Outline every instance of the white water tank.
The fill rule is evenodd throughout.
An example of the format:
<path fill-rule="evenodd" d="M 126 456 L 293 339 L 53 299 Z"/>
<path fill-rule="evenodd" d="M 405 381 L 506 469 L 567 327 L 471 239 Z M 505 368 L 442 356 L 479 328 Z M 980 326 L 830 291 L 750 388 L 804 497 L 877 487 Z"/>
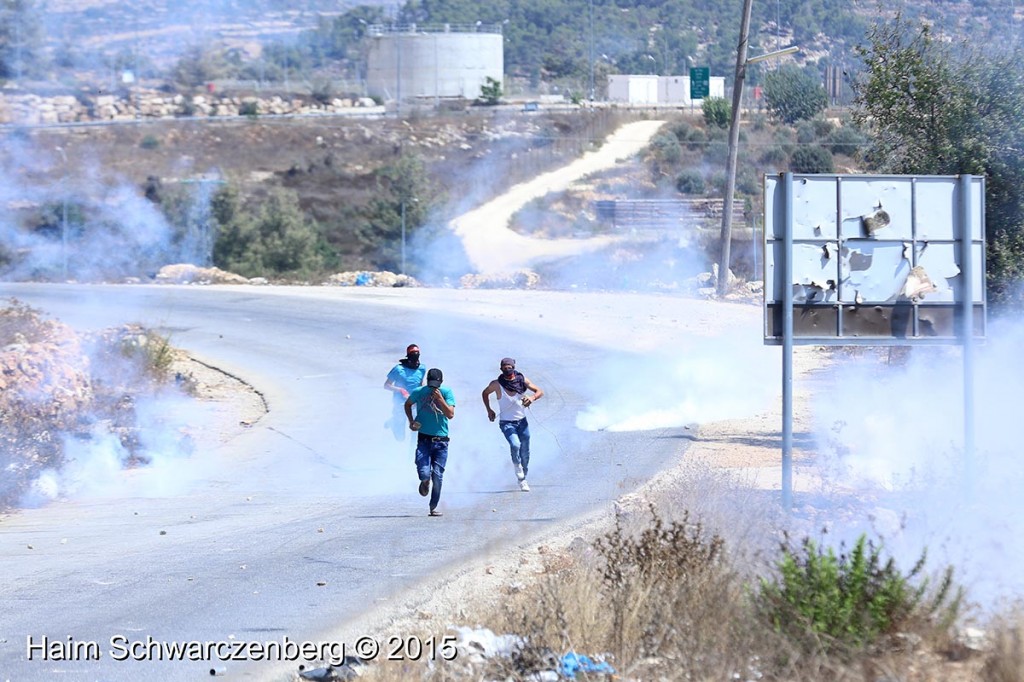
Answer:
<path fill-rule="evenodd" d="M 400 27 L 371 27 L 368 38 L 367 89 L 369 95 L 388 101 L 416 98 L 455 97 L 477 99 L 488 77 L 503 85 L 503 38 L 499 27 L 469 26 L 418 27 L 412 25 Z"/>

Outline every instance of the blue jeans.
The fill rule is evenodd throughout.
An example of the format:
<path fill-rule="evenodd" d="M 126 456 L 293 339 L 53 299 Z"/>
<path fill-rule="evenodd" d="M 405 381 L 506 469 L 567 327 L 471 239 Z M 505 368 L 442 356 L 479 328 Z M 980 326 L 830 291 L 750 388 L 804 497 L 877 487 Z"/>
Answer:
<path fill-rule="evenodd" d="M 519 420 L 509 421 L 499 421 L 499 427 L 509 444 L 512 462 L 516 465 L 522 465 L 524 476 L 528 471 L 530 455 L 530 434 L 527 420 L 525 417 Z"/>
<path fill-rule="evenodd" d="M 417 445 L 415 456 L 415 463 L 420 481 L 432 479 L 429 507 L 432 511 L 437 507 L 440 496 L 444 471 L 448 454 L 448 440 L 438 440 L 434 437 L 424 434 L 418 434 Z"/>

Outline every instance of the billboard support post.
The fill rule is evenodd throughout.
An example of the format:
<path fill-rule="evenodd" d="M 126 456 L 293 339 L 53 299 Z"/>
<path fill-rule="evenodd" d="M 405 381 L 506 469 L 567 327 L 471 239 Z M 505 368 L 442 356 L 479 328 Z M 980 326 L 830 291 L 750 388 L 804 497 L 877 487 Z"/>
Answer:
<path fill-rule="evenodd" d="M 962 336 L 964 432 L 964 481 L 969 492 L 973 486 L 973 463 L 975 442 L 974 423 L 974 387 L 973 383 L 974 367 L 974 331 L 973 252 L 974 237 L 971 222 L 971 197 L 972 175 L 959 175 L 958 180 L 958 220 L 960 231 L 962 291 Z"/>
<path fill-rule="evenodd" d="M 792 258 L 786 258 L 783 265 L 782 307 L 782 416 L 783 422 L 782 455 L 782 508 L 788 511 L 792 504 L 792 449 L 793 427 L 793 286 L 793 269 Z M 786 254 L 791 253 L 793 248 L 793 174 L 788 172 L 783 174 L 783 186 L 784 200 L 782 221 L 784 233 L 783 247 Z"/>

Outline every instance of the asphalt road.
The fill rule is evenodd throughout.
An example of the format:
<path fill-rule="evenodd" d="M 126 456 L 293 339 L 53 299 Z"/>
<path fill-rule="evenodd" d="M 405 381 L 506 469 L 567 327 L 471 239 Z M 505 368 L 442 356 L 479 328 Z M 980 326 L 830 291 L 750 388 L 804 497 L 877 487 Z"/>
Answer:
<path fill-rule="evenodd" d="M 158 472 L 109 472 L 114 488 L 21 511 L 0 520 L 0 680 L 196 680 L 215 668 L 228 679 L 257 679 L 283 669 L 279 662 L 149 660 L 161 643 L 214 642 L 320 642 L 341 624 L 406 590 L 503 543 L 524 543 L 532 535 L 608 503 L 646 479 L 683 451 L 688 441 L 680 428 L 629 432 L 583 432 L 574 423 L 585 400 L 579 378 L 608 358 L 609 349 L 545 333 L 544 326 L 505 322 L 445 304 L 414 310 L 375 304 L 372 292 L 353 299 L 340 289 L 280 290 L 253 287 L 0 285 L 0 296 L 18 298 L 81 330 L 135 321 L 169 332 L 173 344 L 248 381 L 265 394 L 271 412 L 221 448 L 180 458 Z M 458 401 L 440 519 L 426 517 L 426 501 L 419 497 L 408 443 L 397 443 L 383 425 L 390 412 L 390 395 L 381 388 L 385 375 L 411 341 L 421 345 L 425 365 L 442 367 Z M 479 392 L 497 372 L 497 359 L 512 352 L 520 357 L 520 367 L 548 393 L 531 411 L 534 446 L 530 493 L 518 493 L 503 437 L 485 417 Z M 530 292 L 507 292 L 509 304 L 521 304 Z"/>

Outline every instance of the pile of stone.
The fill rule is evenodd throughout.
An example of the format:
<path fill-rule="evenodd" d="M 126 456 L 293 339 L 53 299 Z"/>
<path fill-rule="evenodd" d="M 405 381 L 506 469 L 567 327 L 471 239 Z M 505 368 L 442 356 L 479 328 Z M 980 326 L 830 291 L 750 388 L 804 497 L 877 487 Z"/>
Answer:
<path fill-rule="evenodd" d="M 249 115 L 302 115 L 355 113 L 354 109 L 371 109 L 378 106 L 371 98 L 335 98 L 326 103 L 300 98 L 283 98 L 279 96 L 259 97 L 252 96 L 240 97 L 205 95 L 171 95 L 154 90 L 136 89 L 125 97 L 107 94 L 97 95 L 65 95 L 46 97 L 33 94 L 9 93 L 0 92 L 0 124 L 34 125 L 99 121 L 169 118 L 188 116 L 219 117 L 235 117 Z"/>
<path fill-rule="evenodd" d="M 173 264 L 162 267 L 158 272 L 155 278 L 157 282 L 179 284 L 246 284 L 253 283 L 248 278 L 213 267 L 201 267 L 191 264 Z"/>
<path fill-rule="evenodd" d="M 351 271 L 334 274 L 328 277 L 324 284 L 331 286 L 359 286 L 382 287 L 416 287 L 421 285 L 415 278 L 402 274 L 397 274 L 387 271 Z"/>
<path fill-rule="evenodd" d="M 67 425 L 92 399 L 88 359 L 83 351 L 78 335 L 69 327 L 56 321 L 40 319 L 35 313 L 15 305 L 0 311 L 0 414 L 6 419 L 16 414 L 35 419 L 48 419 L 59 425 Z"/>
<path fill-rule="evenodd" d="M 467 274 L 461 277 L 459 281 L 460 288 L 467 289 L 534 289 L 540 284 L 541 278 L 536 272 L 524 269 L 505 273 L 475 274 Z"/>

